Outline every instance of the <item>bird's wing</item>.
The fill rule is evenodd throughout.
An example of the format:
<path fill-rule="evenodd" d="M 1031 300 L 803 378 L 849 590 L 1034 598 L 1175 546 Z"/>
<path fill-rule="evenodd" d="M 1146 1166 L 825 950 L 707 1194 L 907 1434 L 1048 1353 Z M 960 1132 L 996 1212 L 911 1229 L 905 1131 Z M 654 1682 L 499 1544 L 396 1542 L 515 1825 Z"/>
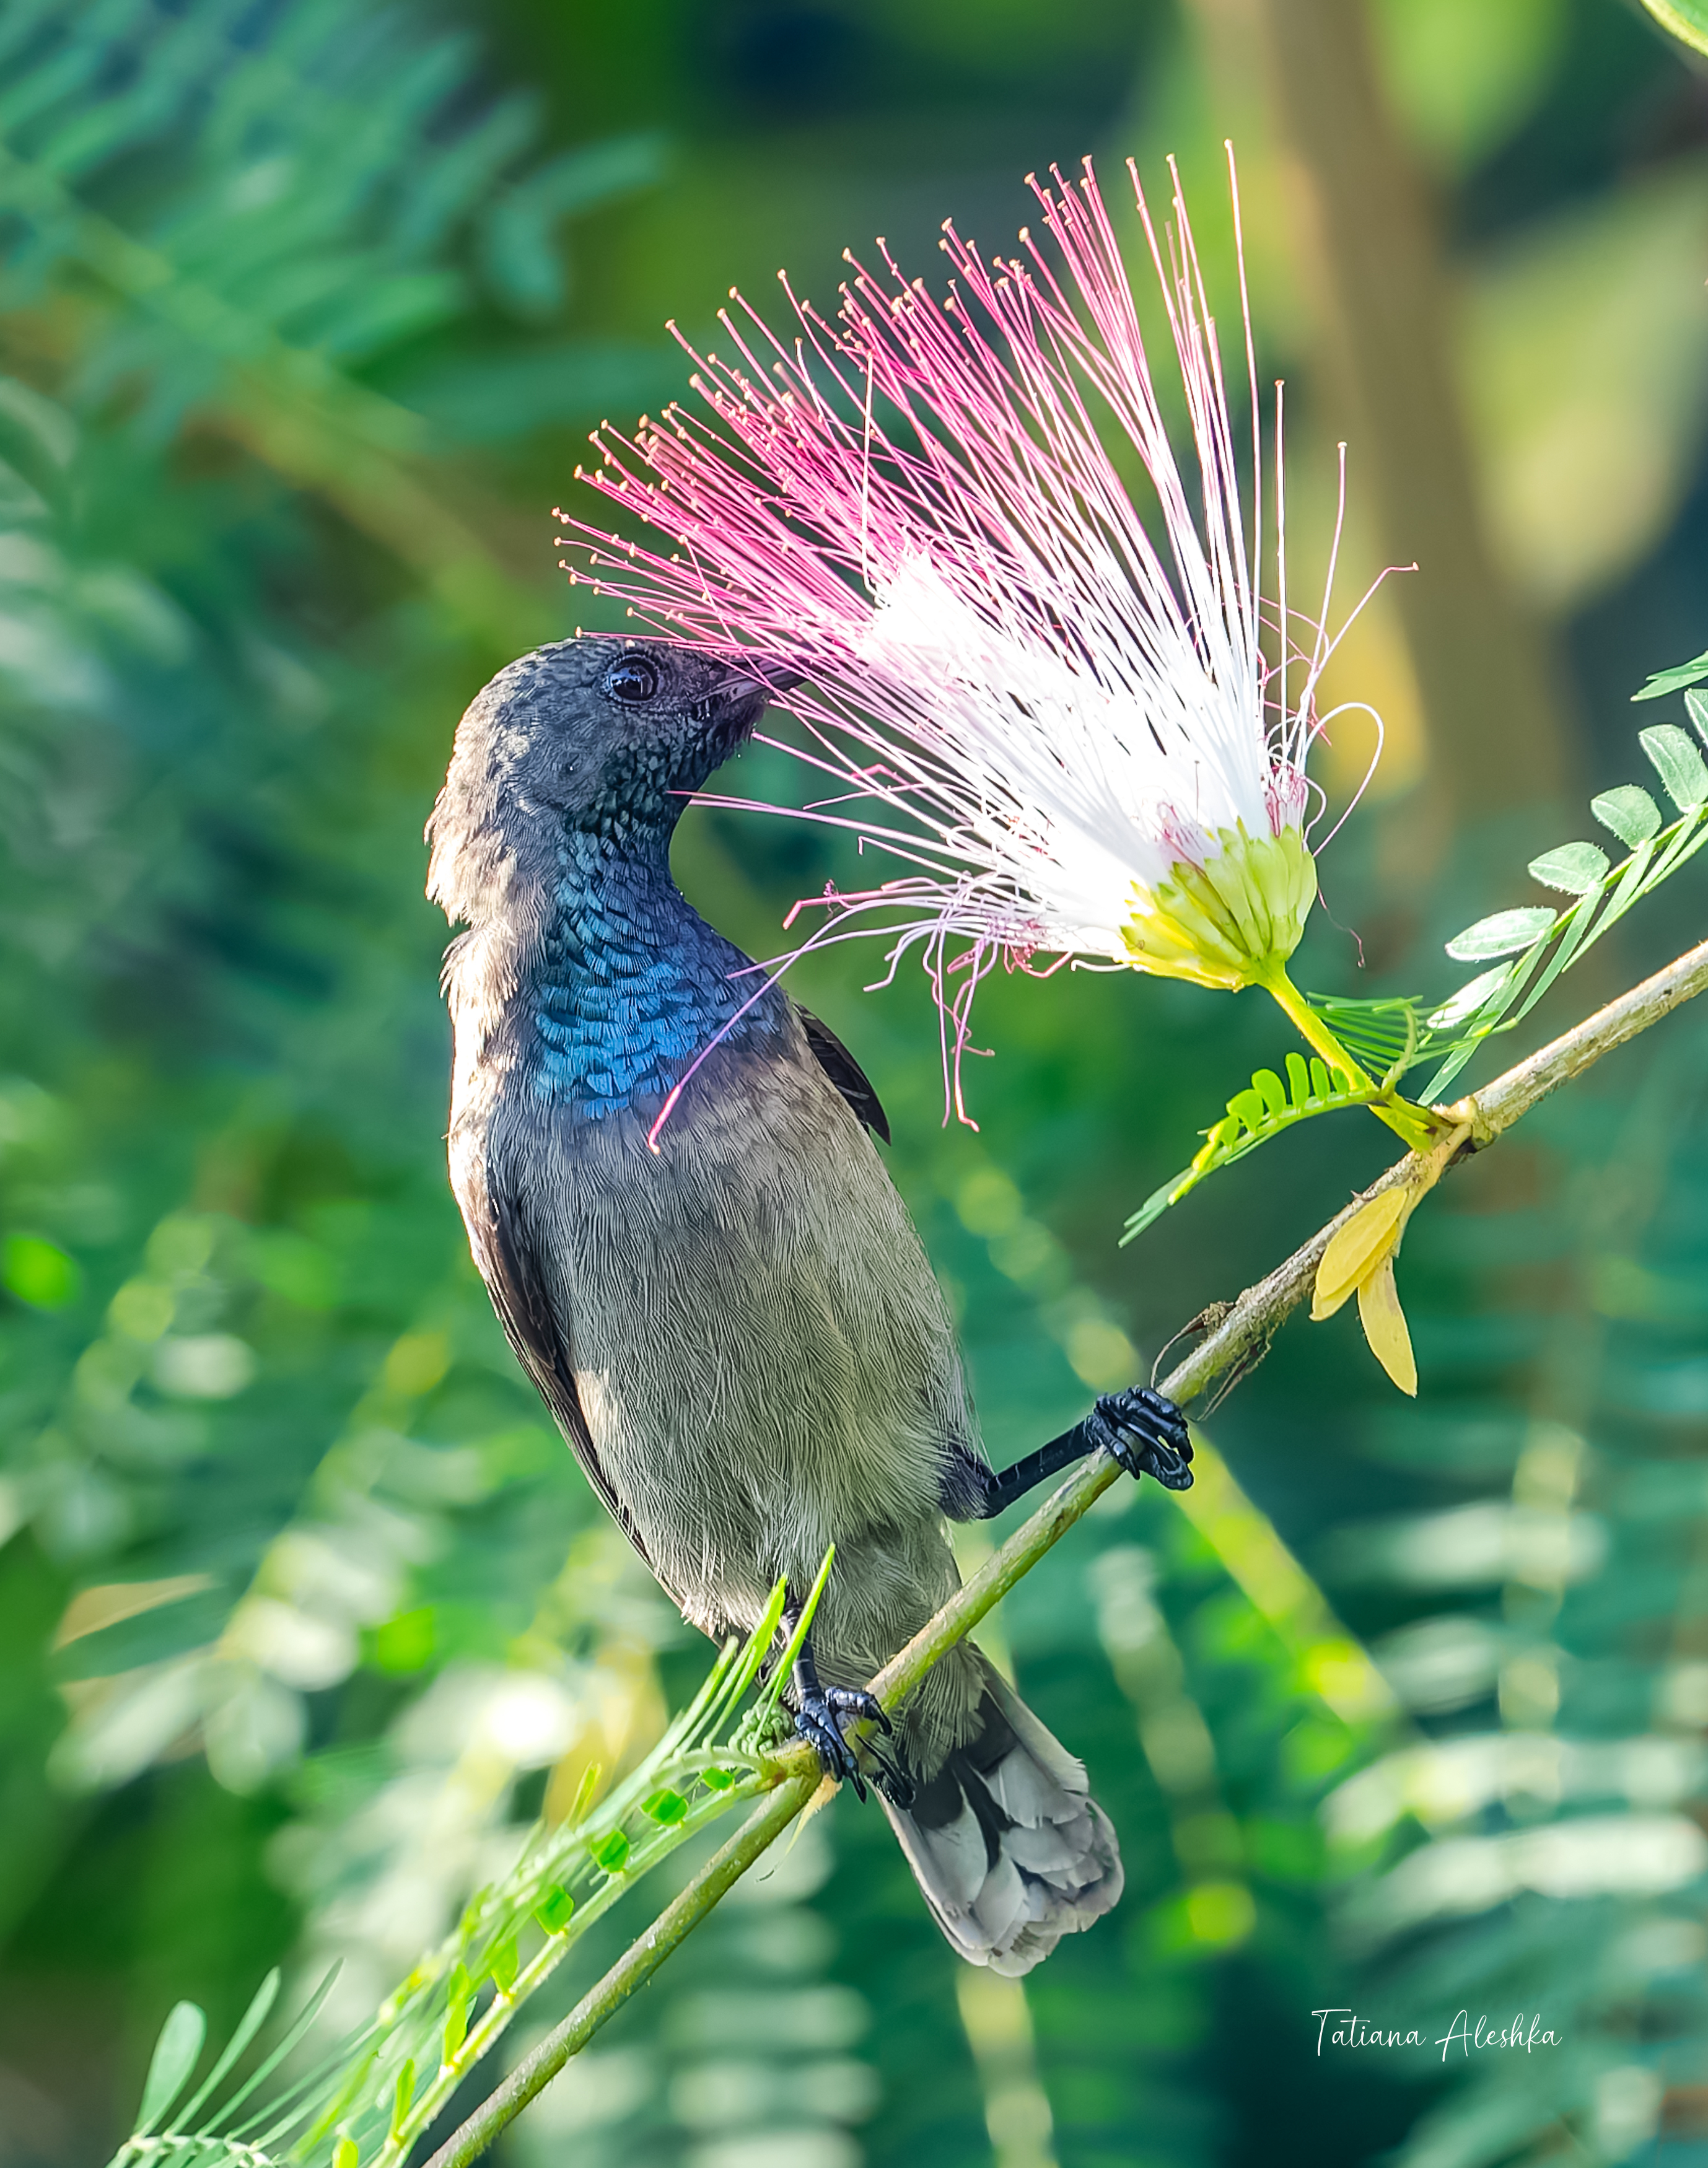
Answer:
<path fill-rule="evenodd" d="M 578 1395 L 567 1333 L 551 1303 L 527 1215 L 501 1187 L 487 1188 L 485 1212 L 467 1215 L 474 1257 L 508 1341 L 551 1410 L 594 1489 L 649 1568 L 657 1574 L 629 1515 L 602 1468 Z"/>
<path fill-rule="evenodd" d="M 887 1145 L 891 1140 L 889 1123 L 875 1089 L 844 1044 L 822 1020 L 797 1003 L 796 1010 L 811 1052 L 858 1119 Z"/>

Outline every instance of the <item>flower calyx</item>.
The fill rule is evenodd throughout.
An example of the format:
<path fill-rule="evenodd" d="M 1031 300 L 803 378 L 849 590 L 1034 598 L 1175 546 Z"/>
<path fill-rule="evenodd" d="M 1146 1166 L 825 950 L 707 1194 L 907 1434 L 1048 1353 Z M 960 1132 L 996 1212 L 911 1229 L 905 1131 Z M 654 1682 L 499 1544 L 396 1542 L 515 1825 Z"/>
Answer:
<path fill-rule="evenodd" d="M 1285 826 L 1278 834 L 1252 836 L 1242 822 L 1214 834 L 1203 863 L 1177 860 L 1167 878 L 1151 890 L 1134 885 L 1132 914 L 1121 929 L 1121 938 L 1135 969 L 1231 991 L 1264 981 L 1280 968 L 1296 948 L 1316 895 L 1315 863 L 1298 828 Z"/>

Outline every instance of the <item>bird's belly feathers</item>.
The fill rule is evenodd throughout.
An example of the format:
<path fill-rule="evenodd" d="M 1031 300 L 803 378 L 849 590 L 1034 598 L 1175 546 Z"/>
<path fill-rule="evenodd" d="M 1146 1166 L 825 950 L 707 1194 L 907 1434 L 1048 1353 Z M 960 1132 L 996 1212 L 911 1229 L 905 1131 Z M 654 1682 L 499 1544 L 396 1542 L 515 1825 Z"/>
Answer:
<path fill-rule="evenodd" d="M 749 1623 L 780 1572 L 800 1588 L 830 1544 L 911 1553 L 922 1538 L 938 1550 L 943 1464 L 954 1441 L 976 1442 L 950 1321 L 911 1221 L 865 1134 L 816 1069 L 750 1056 L 721 1060 L 647 1149 L 641 1118 L 554 1125 L 549 1150 L 557 1178 L 535 1188 L 545 1268 L 563 1322 L 596 1458 L 659 1575 L 699 1623 Z"/>

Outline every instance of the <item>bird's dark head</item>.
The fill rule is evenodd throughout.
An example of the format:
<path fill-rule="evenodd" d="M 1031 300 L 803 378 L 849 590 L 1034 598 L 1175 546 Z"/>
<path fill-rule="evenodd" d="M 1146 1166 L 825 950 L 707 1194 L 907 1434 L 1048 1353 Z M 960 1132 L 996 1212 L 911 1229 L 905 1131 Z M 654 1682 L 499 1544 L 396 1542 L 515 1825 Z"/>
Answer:
<path fill-rule="evenodd" d="M 504 883 L 554 858 L 566 831 L 645 848 L 665 846 L 690 794 L 745 742 L 771 695 L 793 680 L 781 668 L 759 675 L 663 642 L 585 635 L 535 651 L 504 668 L 476 698 L 460 720 L 450 770 L 430 824 L 434 850 L 428 892 L 453 917 L 478 920 L 481 901 L 503 867 Z"/>

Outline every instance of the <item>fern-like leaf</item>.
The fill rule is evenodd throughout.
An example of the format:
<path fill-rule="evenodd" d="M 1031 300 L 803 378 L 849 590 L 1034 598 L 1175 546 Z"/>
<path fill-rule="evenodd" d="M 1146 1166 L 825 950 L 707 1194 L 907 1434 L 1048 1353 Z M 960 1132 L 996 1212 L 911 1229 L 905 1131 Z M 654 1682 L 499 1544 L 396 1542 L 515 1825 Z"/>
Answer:
<path fill-rule="evenodd" d="M 1290 1052 L 1285 1057 L 1285 1079 L 1274 1069 L 1261 1069 L 1253 1073 L 1250 1087 L 1230 1097 L 1224 1118 L 1205 1133 L 1205 1143 L 1187 1168 L 1159 1188 L 1127 1221 L 1121 1240 L 1124 1247 L 1206 1178 L 1307 1119 L 1346 1108 L 1368 1106 L 1383 1095 L 1382 1087 L 1355 1085 L 1346 1070 L 1331 1068 L 1319 1057 Z"/>
<path fill-rule="evenodd" d="M 1638 901 L 1658 887 L 1708 842 L 1708 767 L 1689 733 L 1664 723 L 1641 731 L 1639 740 L 1678 816 L 1668 826 L 1651 794 L 1636 785 L 1622 785 L 1591 800 L 1591 810 L 1599 822 L 1627 848 L 1628 856 L 1614 864 L 1598 845 L 1580 842 L 1559 846 L 1530 863 L 1531 878 L 1576 900 L 1559 912 L 1534 906 L 1503 911 L 1466 928 L 1447 944 L 1449 954 L 1463 960 L 1508 957 L 1469 982 L 1430 1015 L 1415 1059 L 1443 1056 L 1419 1097 L 1438 1100 L 1489 1035 L 1513 1028 L 1529 1014 L 1557 978 Z M 1691 690 L 1685 699 L 1698 734 L 1708 739 L 1708 695 Z"/>
<path fill-rule="evenodd" d="M 529 167 L 538 101 L 521 93 L 469 108 L 470 53 L 465 35 L 423 39 L 406 20 L 326 0 L 289 0 L 259 12 L 215 0 L 94 8 L 51 0 L 8 12 L 0 56 L 0 310 L 32 306 L 55 291 L 75 295 L 82 336 L 68 401 L 84 417 L 117 407 L 145 444 L 158 447 L 192 414 L 234 436 L 292 483 L 324 495 L 361 529 L 441 582 L 445 603 L 507 645 L 538 631 L 518 618 L 504 574 L 484 545 L 423 488 L 410 465 L 457 410 L 443 404 L 433 426 L 373 380 L 377 364 L 471 314 L 480 290 L 532 321 L 553 315 L 567 295 L 561 224 L 652 179 L 661 167 L 656 134 L 624 135 Z M 525 402 L 482 400 L 483 436 L 563 417 Z"/>
<path fill-rule="evenodd" d="M 778 1694 L 789 1671 L 786 1651 L 747 1715 L 736 1716 L 775 1640 L 787 1594 L 781 1581 L 747 1643 L 727 1642 L 696 1698 L 638 1767 L 599 1803 L 588 1782 L 565 1823 L 537 1825 L 509 1875 L 476 1894 L 450 1936 L 423 1958 L 369 2022 L 273 2091 L 266 2083 L 308 2036 L 333 1983 L 331 1975 L 255 2071 L 200 2123 L 195 2122 L 260 2029 L 277 1992 L 277 1974 L 264 1983 L 215 2067 L 178 2117 L 160 2128 L 191 2075 L 205 2029 L 200 2011 L 185 2003 L 174 2011 L 157 2049 L 137 2127 L 109 2168 L 269 2168 L 280 2156 L 359 2159 L 374 2168 L 401 2168 L 423 2133 L 586 1932 L 631 1887 L 682 1843 L 759 1788 L 758 1765 L 775 1740 Z M 798 1647 L 830 1574 L 834 1552 L 827 1554 L 789 1645 Z"/>
<path fill-rule="evenodd" d="M 1390 1087 L 1413 1065 L 1425 1030 L 1423 1020 L 1425 1004 L 1417 997 L 1387 997 L 1373 1001 L 1311 993 L 1308 1002 L 1348 1053 Z"/>

